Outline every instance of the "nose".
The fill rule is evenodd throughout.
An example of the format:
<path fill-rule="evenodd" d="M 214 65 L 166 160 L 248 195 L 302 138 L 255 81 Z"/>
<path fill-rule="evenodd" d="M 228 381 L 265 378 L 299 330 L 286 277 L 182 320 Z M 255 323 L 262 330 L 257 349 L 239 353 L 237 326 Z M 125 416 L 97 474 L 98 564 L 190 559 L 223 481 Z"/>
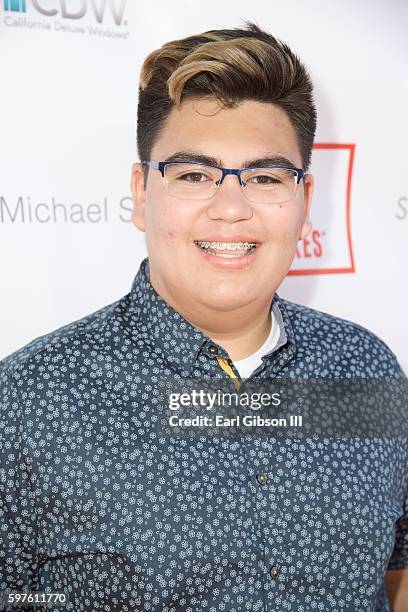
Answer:
<path fill-rule="evenodd" d="M 235 222 L 242 219 L 248 219 L 252 217 L 253 211 L 249 201 L 245 197 L 242 189 L 240 185 L 238 175 L 227 174 L 222 180 L 214 195 L 208 203 L 207 212 L 209 218 L 213 220 L 221 219 L 230 222 Z"/>

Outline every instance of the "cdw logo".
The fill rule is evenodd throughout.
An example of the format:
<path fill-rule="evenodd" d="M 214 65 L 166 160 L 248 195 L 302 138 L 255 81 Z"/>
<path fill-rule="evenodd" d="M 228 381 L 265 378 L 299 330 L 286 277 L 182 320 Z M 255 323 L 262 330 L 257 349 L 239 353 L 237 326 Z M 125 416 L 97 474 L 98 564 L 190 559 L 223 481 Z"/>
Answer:
<path fill-rule="evenodd" d="M 51 2 L 48 0 L 4 0 L 4 8 L 6 11 L 19 12 L 26 12 L 26 5 L 30 4 L 35 11 L 46 17 L 52 17 L 59 16 L 66 19 L 80 19 L 87 14 L 92 13 L 98 23 L 103 23 L 107 13 L 113 20 L 116 25 L 122 25 L 125 6 L 127 0 L 55 0 Z"/>

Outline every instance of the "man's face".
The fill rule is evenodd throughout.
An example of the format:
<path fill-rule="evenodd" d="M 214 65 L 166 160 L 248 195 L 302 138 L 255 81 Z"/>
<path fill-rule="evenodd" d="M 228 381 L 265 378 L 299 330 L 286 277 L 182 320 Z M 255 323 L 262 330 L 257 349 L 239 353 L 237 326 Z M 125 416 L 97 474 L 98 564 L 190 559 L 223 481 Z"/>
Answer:
<path fill-rule="evenodd" d="M 187 200 L 178 198 L 166 192 L 160 171 L 151 168 L 145 185 L 140 164 L 134 164 L 132 170 L 132 189 L 134 200 L 132 220 L 136 227 L 145 232 L 150 266 L 150 280 L 157 292 L 177 310 L 190 313 L 230 311 L 236 313 L 241 309 L 265 307 L 286 275 L 294 258 L 297 241 L 307 236 L 311 229 L 309 214 L 313 188 L 313 177 L 308 175 L 301 181 L 293 200 L 282 204 L 256 203 L 247 201 L 235 175 L 227 175 L 215 195 L 209 200 Z M 214 158 L 225 168 L 242 168 L 247 161 L 280 156 L 287 158 L 298 168 L 302 167 L 301 157 L 294 130 L 286 113 L 272 104 L 248 101 L 233 109 L 223 109 L 211 98 L 184 101 L 180 109 L 173 108 L 151 152 L 151 160 L 165 161 L 179 152 L 188 152 Z M 210 255 L 197 246 L 196 241 L 240 242 L 244 240 L 258 243 L 251 255 L 236 259 Z"/>

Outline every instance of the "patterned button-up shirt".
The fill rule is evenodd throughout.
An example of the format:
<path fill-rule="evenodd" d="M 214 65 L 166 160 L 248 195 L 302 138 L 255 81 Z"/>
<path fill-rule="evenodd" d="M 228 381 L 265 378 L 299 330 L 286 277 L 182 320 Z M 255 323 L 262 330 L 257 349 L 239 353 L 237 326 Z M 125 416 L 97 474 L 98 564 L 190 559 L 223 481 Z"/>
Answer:
<path fill-rule="evenodd" d="M 159 296 L 150 283 L 148 257 L 141 264 L 130 292 L 118 301 L 36 340 L 0 361 L 0 591 L 44 591 L 68 593 L 70 601 L 65 610 L 86 611 L 272 611 L 390 611 L 384 584 L 385 570 L 408 568 L 407 440 L 383 437 L 309 438 L 300 439 L 259 436 L 177 438 L 160 434 L 155 423 L 155 388 L 161 376 L 218 377 L 239 376 L 225 349 L 195 328 Z M 283 299 L 276 294 L 271 303 L 282 331 L 278 342 L 250 378 L 404 378 L 404 374 L 391 350 L 371 332 L 352 323 Z"/>

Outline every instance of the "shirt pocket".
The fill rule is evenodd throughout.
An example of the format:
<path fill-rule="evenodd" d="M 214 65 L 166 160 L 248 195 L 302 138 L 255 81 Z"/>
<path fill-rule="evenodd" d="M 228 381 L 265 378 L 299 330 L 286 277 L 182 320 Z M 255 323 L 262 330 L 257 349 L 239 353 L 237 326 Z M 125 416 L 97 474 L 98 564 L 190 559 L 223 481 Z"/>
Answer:
<path fill-rule="evenodd" d="M 320 524 L 320 539 L 316 538 L 316 548 L 319 552 L 315 558 L 314 569 L 315 576 L 319 576 L 322 582 L 333 587 L 340 584 L 345 590 L 352 589 L 355 594 L 360 593 L 367 598 L 374 597 L 381 587 L 385 571 L 394 546 L 395 538 L 395 524 L 402 512 L 400 500 L 393 498 L 382 501 L 373 497 L 358 501 L 351 501 L 344 507 L 334 505 L 315 518 Z"/>
<path fill-rule="evenodd" d="M 381 589 L 388 561 L 393 549 L 395 537 L 395 524 L 402 512 L 401 501 L 392 497 L 381 504 L 378 497 L 367 497 L 351 500 L 344 504 L 338 499 L 332 499 L 324 506 L 321 499 L 315 504 L 305 504 L 296 517 L 292 514 L 290 519 L 283 521 L 278 535 L 281 543 L 278 554 L 282 569 L 279 580 L 287 596 L 293 598 L 299 605 L 306 600 L 327 609 L 336 609 L 336 601 L 344 601 L 345 610 L 373 609 L 377 595 Z"/>

